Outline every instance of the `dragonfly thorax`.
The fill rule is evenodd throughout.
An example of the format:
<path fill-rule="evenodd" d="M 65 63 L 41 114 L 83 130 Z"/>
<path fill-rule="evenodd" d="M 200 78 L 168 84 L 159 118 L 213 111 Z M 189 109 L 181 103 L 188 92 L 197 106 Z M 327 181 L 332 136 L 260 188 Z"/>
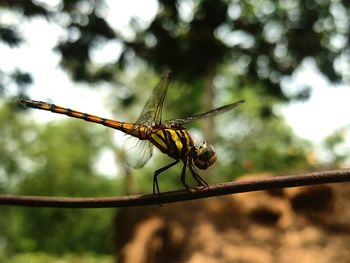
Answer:
<path fill-rule="evenodd" d="M 212 145 L 208 144 L 207 142 L 203 142 L 202 144 L 198 146 L 194 146 L 195 148 L 195 155 L 193 158 L 194 165 L 198 168 L 204 170 L 211 166 L 217 159 L 217 155 Z"/>

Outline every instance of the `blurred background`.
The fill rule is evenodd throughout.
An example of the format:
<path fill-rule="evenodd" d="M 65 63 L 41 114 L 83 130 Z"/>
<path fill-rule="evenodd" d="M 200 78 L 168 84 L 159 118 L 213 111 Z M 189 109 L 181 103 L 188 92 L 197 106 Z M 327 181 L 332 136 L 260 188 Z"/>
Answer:
<path fill-rule="evenodd" d="M 103 117 L 134 122 L 164 70 L 172 69 L 173 80 L 164 104 L 163 119 L 186 117 L 244 98 L 247 102 L 233 111 L 208 120 L 192 123 L 188 126 L 197 141 L 207 140 L 214 144 L 219 159 L 212 169 L 203 173 L 209 184 L 231 181 L 240 176 L 270 175 L 348 167 L 350 147 L 349 93 L 350 67 L 349 31 L 350 3 L 344 0 L 273 1 L 147 0 L 142 1 L 78 0 L 33 1 L 1 0 L 0 5 L 0 194 L 10 194 L 93 197 L 145 193 L 151 193 L 153 172 L 171 161 L 158 152 L 142 170 L 132 170 L 125 166 L 121 149 L 124 136 L 121 132 L 46 112 L 27 109 L 18 103 L 18 98 L 41 100 Z M 320 187 L 311 191 L 271 193 L 266 197 L 250 195 L 245 199 L 241 197 L 182 203 L 165 207 L 149 207 L 127 210 L 104 209 L 84 210 L 0 207 L 0 260 L 6 262 L 105 262 L 152 262 L 207 262 L 210 257 L 192 257 L 194 250 L 202 256 L 205 248 L 189 244 L 189 239 L 170 239 L 172 235 L 179 237 L 181 233 L 210 233 L 211 228 L 195 229 L 188 221 L 195 209 L 203 209 L 195 218 L 199 226 L 205 216 L 213 215 L 207 223 L 225 225 L 226 229 L 247 229 L 247 225 L 230 224 L 239 217 L 251 227 L 257 224 L 262 228 L 253 229 L 249 240 L 262 237 L 255 245 L 279 246 L 266 241 L 270 235 L 272 241 L 277 234 L 257 235 L 276 227 L 283 238 L 300 211 L 317 210 L 315 214 L 304 217 L 295 233 L 308 238 L 321 235 L 312 240 L 322 248 L 328 244 L 324 226 L 306 231 L 303 227 L 320 220 L 317 213 L 326 212 L 334 218 L 349 216 L 350 211 L 339 210 L 338 197 L 346 204 L 346 191 Z M 152 221 L 146 228 L 163 233 L 159 248 L 146 250 L 143 242 L 138 249 L 142 259 L 127 260 L 127 254 L 139 254 L 124 250 L 144 218 L 151 219 L 153 214 L 165 221 Z M 179 165 L 159 177 L 161 191 L 181 189 Z M 255 249 L 246 251 L 247 258 L 239 262 L 289 262 L 287 257 L 277 260 L 271 255 L 253 257 Z M 344 250 L 350 227 L 337 222 L 336 230 L 343 235 L 336 243 Z M 242 239 L 220 241 L 237 250 L 237 244 L 243 244 L 247 233 L 234 233 Z M 236 254 L 222 252 L 220 245 L 213 253 L 213 259 Z M 298 207 L 306 200 L 323 201 L 319 208 L 312 201 L 309 207 Z M 250 200 L 245 211 L 232 208 L 245 205 L 243 200 Z M 155 236 L 150 234 L 148 244 L 157 244 Z M 173 233 L 178 225 L 187 231 Z M 326 224 L 336 225 L 323 215 Z M 204 235 L 201 242 L 214 237 Z M 169 252 L 169 244 L 178 245 Z M 179 253 L 180 249 L 185 246 L 186 254 Z M 266 209 L 259 203 L 266 199 Z M 283 199 L 285 205 L 277 206 Z"/>

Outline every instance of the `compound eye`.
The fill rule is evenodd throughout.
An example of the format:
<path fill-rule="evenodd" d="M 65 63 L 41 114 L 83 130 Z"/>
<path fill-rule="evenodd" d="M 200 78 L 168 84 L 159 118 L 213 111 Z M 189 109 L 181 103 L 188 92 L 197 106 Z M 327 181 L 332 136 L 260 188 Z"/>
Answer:
<path fill-rule="evenodd" d="M 206 147 L 207 143 L 206 145 L 206 142 L 203 142 L 203 143 L 199 145 L 198 149 L 202 149 Z"/>
<path fill-rule="evenodd" d="M 196 167 L 200 169 L 206 169 L 210 166 L 216 161 L 217 157 L 217 156 L 213 147 L 205 142 L 204 143 L 198 146 L 197 149 L 196 155 L 193 160 Z"/>

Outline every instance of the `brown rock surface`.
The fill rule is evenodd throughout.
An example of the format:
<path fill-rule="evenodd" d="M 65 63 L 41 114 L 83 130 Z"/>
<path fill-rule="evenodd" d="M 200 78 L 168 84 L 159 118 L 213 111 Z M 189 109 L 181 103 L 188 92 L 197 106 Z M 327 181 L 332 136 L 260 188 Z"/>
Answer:
<path fill-rule="evenodd" d="M 166 204 L 161 207 L 157 206 L 139 207 L 122 209 L 116 218 L 115 225 L 117 239 L 118 263 L 174 262 L 203 263 L 219 262 L 290 263 L 300 262 L 307 263 L 350 262 L 350 184 L 342 184 L 324 185 L 231 195 L 221 197 L 171 204 Z"/>

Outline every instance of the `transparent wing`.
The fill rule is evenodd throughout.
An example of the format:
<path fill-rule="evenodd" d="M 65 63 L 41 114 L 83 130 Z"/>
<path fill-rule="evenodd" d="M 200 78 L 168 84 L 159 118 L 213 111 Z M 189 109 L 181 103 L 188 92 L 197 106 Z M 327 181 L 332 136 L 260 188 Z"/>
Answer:
<path fill-rule="evenodd" d="M 154 88 L 152 93 L 145 105 L 136 123 L 140 123 L 144 124 L 148 126 L 151 126 L 155 124 L 161 123 L 161 117 L 163 104 L 171 78 L 171 71 L 167 71 L 162 77 L 159 83 Z"/>
<path fill-rule="evenodd" d="M 127 136 L 127 138 L 123 143 L 122 149 L 125 157 L 125 161 L 127 165 L 133 168 L 140 168 L 144 166 L 148 161 L 151 157 L 153 152 L 153 146 L 149 141 L 145 140 L 139 140 L 138 138 L 131 136 Z"/>
<path fill-rule="evenodd" d="M 223 113 L 229 111 L 243 103 L 244 103 L 244 100 L 239 100 L 239 101 L 217 108 L 207 112 L 196 115 L 190 117 L 175 119 L 169 120 L 165 122 L 165 124 L 176 125 L 183 125 L 198 119 L 212 117 Z"/>

